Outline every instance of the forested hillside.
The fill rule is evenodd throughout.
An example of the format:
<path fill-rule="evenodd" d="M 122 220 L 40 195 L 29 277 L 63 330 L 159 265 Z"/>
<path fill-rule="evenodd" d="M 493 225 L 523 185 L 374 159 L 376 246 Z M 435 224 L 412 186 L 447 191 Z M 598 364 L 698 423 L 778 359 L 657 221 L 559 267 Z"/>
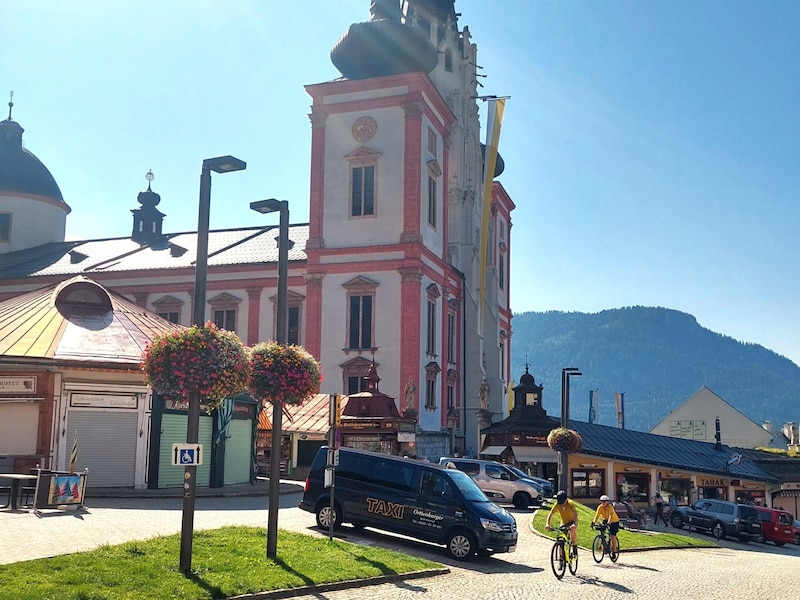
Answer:
<path fill-rule="evenodd" d="M 599 404 L 598 423 L 616 426 L 615 392 L 624 392 L 625 424 L 627 429 L 648 430 L 704 385 L 756 422 L 771 421 L 774 431 L 786 421 L 797 421 L 800 416 L 800 367 L 791 361 L 759 345 L 743 343 L 700 326 L 692 315 L 664 308 L 630 307 L 590 314 L 551 311 L 543 313 L 530 312 L 513 315 L 512 377 L 516 383 L 524 372 L 526 361 L 538 384 L 544 385 L 543 404 L 549 415 L 560 416 L 561 372 L 562 367 L 578 367 L 583 376 L 571 378 L 571 417 L 587 421 L 589 390 L 598 390 Z"/>

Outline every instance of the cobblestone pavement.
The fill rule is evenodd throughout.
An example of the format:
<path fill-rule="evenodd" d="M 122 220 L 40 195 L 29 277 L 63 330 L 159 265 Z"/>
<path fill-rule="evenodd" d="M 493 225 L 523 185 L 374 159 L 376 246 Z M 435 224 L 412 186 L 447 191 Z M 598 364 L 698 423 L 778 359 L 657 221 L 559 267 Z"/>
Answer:
<path fill-rule="evenodd" d="M 588 550 L 581 550 L 577 577 L 567 573 L 561 581 L 555 579 L 549 565 L 550 542 L 529 530 L 530 512 L 513 511 L 519 525 L 520 539 L 517 552 L 461 563 L 447 558 L 444 548 L 369 530 L 357 531 L 345 525 L 336 536 L 354 543 L 379 545 L 430 558 L 451 568 L 450 574 L 332 592 L 316 592 L 296 597 L 323 600 L 439 599 L 516 600 L 539 597 L 601 600 L 656 595 L 691 600 L 751 600 L 758 597 L 797 598 L 796 572 L 800 564 L 800 546 L 775 547 L 771 544 L 742 544 L 736 541 L 720 541 L 721 548 L 622 553 L 616 565 L 606 559 L 598 566 Z M 179 498 L 93 498 L 86 512 L 55 511 L 38 516 L 32 513 L 0 511 L 0 536 L 3 542 L 0 564 L 90 549 L 105 544 L 177 533 L 181 530 L 182 504 Z M 197 498 L 194 529 L 206 529 L 232 524 L 267 526 L 266 496 L 250 497 Z M 320 536 L 328 535 L 314 526 L 314 516 L 296 508 L 300 494 L 281 495 L 279 527 Z M 63 540 L 70 540 L 70 547 L 64 548 Z"/>

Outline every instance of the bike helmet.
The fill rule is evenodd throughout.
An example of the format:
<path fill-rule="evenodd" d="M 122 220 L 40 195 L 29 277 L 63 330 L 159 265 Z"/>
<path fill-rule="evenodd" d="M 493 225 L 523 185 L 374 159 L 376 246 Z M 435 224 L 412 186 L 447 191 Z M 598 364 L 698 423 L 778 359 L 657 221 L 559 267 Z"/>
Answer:
<path fill-rule="evenodd" d="M 556 500 L 558 504 L 563 504 L 566 502 L 567 498 L 567 492 L 562 490 L 563 491 L 559 491 L 556 495 Z"/>
<path fill-rule="evenodd" d="M 598 499 L 601 501 L 609 501 L 610 499 L 608 495 L 603 495 Z"/>

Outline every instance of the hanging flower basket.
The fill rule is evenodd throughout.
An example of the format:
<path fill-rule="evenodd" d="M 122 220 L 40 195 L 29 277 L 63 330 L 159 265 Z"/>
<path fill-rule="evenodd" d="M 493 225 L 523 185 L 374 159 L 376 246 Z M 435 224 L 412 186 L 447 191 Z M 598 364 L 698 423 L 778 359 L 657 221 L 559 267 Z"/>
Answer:
<path fill-rule="evenodd" d="M 195 326 L 185 327 L 155 336 L 145 348 L 141 364 L 148 385 L 155 391 L 170 399 L 188 400 L 190 392 L 197 391 L 209 411 L 217 408 L 224 398 L 245 392 L 249 376 L 249 366 L 246 353 L 239 338 L 232 332 L 220 329 L 209 321 L 202 327 Z"/>
<path fill-rule="evenodd" d="M 573 430 L 561 427 L 551 430 L 547 437 L 547 443 L 550 448 L 557 452 L 561 452 L 570 453 L 579 451 L 582 447 L 582 439 L 579 433 Z"/>
<path fill-rule="evenodd" d="M 249 391 L 253 397 L 262 401 L 274 401 L 290 405 L 299 405 L 312 395 L 318 392 L 322 379 L 319 362 L 300 345 L 283 345 L 273 341 L 258 343 L 249 350 L 249 361 L 251 372 Z"/>

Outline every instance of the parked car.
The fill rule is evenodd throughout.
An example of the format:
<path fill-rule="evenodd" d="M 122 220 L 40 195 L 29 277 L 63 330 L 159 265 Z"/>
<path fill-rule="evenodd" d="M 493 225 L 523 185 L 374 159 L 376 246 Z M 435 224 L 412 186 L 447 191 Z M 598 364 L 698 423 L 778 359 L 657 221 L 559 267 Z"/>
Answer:
<path fill-rule="evenodd" d="M 326 447 L 321 447 L 313 460 L 299 508 L 315 514 L 317 525 L 323 528 L 337 528 L 345 521 L 357 527 L 372 527 L 444 545 L 452 557 L 458 560 L 467 560 L 475 555 L 488 556 L 494 553 L 515 551 L 518 537 L 515 518 L 504 509 L 489 501 L 473 480 L 464 473 L 429 463 L 350 448 L 339 448 L 336 455 Z M 334 487 L 330 487 L 328 463 L 337 465 L 332 467 Z"/>
<path fill-rule="evenodd" d="M 673 509 L 670 519 L 671 526 L 680 529 L 687 525 L 690 531 L 693 528 L 711 533 L 720 540 L 729 536 L 736 537 L 743 543 L 760 539 L 762 532 L 761 519 L 755 507 L 717 499 L 703 499 L 689 506 L 680 506 Z"/>
<path fill-rule="evenodd" d="M 519 476 L 506 465 L 498 462 L 475 459 L 441 457 L 438 463 L 443 466 L 452 466 L 470 476 L 491 501 L 501 504 L 512 504 L 519 509 L 524 509 L 532 505 L 541 505 L 544 499 L 544 487 L 532 479 Z"/>
<path fill-rule="evenodd" d="M 519 476 L 519 477 L 529 479 L 541 485 L 542 489 L 542 493 L 545 498 L 555 497 L 555 491 L 552 482 L 546 479 L 541 478 L 529 475 L 520 469 L 512 465 L 506 465 L 506 467 Z"/>
<path fill-rule="evenodd" d="M 794 519 L 792 515 L 785 511 L 771 508 L 761 507 L 755 507 L 762 521 L 762 531 L 758 541 L 762 542 L 771 541 L 777 546 L 782 546 L 787 543 L 795 543 Z"/>
<path fill-rule="evenodd" d="M 794 523 L 794 528 L 795 544 L 800 545 L 800 520 L 795 520 Z"/>

